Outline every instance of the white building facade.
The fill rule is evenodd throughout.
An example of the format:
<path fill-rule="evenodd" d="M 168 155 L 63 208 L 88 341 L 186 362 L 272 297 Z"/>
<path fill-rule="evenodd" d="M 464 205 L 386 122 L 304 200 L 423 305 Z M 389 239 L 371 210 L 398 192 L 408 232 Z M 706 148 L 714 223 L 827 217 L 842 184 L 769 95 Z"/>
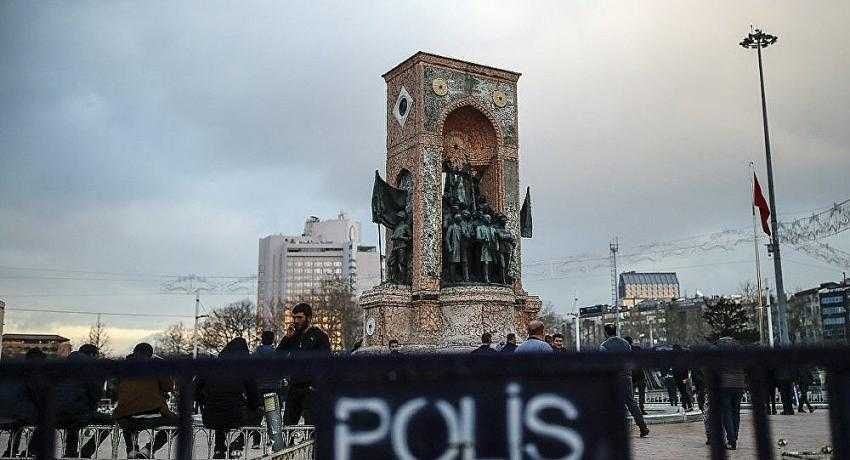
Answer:
<path fill-rule="evenodd" d="M 380 283 L 380 260 L 378 252 L 374 247 L 360 245 L 360 223 L 347 217 L 343 212 L 335 219 L 327 220 L 311 217 L 305 222 L 303 234 L 296 236 L 289 236 L 280 234 L 267 236 L 259 240 L 257 299 L 260 315 L 270 319 L 275 318 L 277 312 L 299 299 L 309 295 L 320 288 L 323 281 L 336 278 L 351 284 L 355 294 Z"/>

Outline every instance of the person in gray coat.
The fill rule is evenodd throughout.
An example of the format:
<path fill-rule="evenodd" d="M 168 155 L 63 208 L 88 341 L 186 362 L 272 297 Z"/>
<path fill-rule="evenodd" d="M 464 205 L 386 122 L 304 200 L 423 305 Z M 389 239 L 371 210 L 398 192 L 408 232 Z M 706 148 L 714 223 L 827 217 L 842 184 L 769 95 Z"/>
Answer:
<path fill-rule="evenodd" d="M 635 400 L 631 372 L 625 369 L 620 373 L 621 387 L 625 392 L 625 403 L 628 410 L 637 425 L 640 429 L 640 437 L 648 437 L 649 431 L 637 402 Z M 609 323 L 604 325 L 605 334 L 608 338 L 600 345 L 599 350 L 605 352 L 624 353 L 628 353 L 632 351 L 631 347 L 627 341 L 617 336 L 616 325 Z"/>
<path fill-rule="evenodd" d="M 720 372 L 719 398 L 721 423 L 726 437 L 727 447 L 734 451 L 737 447 L 739 428 L 742 396 L 746 388 L 746 375 L 743 369 L 737 368 L 722 368 Z M 730 337 L 720 337 L 718 341 L 718 348 L 722 351 L 734 351 L 739 348 L 738 342 Z"/>

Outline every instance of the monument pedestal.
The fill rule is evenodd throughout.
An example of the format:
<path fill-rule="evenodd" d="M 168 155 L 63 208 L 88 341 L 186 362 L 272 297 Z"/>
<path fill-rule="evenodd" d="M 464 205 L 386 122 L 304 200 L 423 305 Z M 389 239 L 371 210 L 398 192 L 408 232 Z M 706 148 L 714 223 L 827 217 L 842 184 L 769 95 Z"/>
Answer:
<path fill-rule="evenodd" d="M 516 294 L 510 286 L 474 284 L 445 287 L 436 292 L 414 294 L 409 286 L 384 284 L 365 292 L 359 299 L 365 314 L 366 330 L 362 352 L 386 352 L 389 340 L 398 340 L 403 352 L 467 352 L 480 345 L 481 336 L 485 331 L 493 334 L 493 343 L 504 342 L 508 333 L 515 333 L 519 339 L 525 338 L 525 324 L 536 317 L 541 305 L 540 297 Z"/>

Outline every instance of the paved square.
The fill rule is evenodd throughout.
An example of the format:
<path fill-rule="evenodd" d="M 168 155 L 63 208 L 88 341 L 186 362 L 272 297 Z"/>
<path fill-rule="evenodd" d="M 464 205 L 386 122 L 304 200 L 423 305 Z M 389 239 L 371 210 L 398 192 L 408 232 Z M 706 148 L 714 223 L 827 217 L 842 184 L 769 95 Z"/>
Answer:
<path fill-rule="evenodd" d="M 697 458 L 709 458 L 709 448 L 705 444 L 704 426 L 701 422 L 654 425 L 650 425 L 650 437 L 640 439 L 636 429 L 632 431 L 632 449 L 634 459 L 675 460 Z M 821 409 L 811 413 L 801 413 L 793 416 L 771 415 L 770 420 L 773 446 L 776 458 L 780 458 L 781 451 L 820 451 L 822 446 L 831 444 L 827 410 Z M 756 458 L 756 452 L 753 423 L 753 419 L 750 412 L 743 412 L 737 451 L 729 451 L 729 459 L 747 459 Z M 778 448 L 777 441 L 783 437 L 788 443 L 786 447 Z"/>

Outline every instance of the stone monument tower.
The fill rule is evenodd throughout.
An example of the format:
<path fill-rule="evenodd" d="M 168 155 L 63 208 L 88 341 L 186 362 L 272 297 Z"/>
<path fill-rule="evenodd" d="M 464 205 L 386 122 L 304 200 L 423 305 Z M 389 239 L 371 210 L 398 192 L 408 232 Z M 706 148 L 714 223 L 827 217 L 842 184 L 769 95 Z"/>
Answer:
<path fill-rule="evenodd" d="M 519 73 L 420 52 L 383 74 L 387 87 L 387 137 L 386 184 L 376 173 L 376 191 L 373 197 L 373 217 L 386 225 L 387 281 L 359 297 L 365 313 L 365 350 L 376 350 L 395 338 L 407 352 L 464 350 L 479 343 L 482 332 L 491 332 L 496 343 L 512 332 L 524 337 L 527 322 L 537 317 L 541 301 L 523 290 L 521 272 L 521 236 L 530 236 L 530 200 L 522 216 L 529 223 L 521 229 L 521 209 L 518 164 L 517 84 Z"/>

